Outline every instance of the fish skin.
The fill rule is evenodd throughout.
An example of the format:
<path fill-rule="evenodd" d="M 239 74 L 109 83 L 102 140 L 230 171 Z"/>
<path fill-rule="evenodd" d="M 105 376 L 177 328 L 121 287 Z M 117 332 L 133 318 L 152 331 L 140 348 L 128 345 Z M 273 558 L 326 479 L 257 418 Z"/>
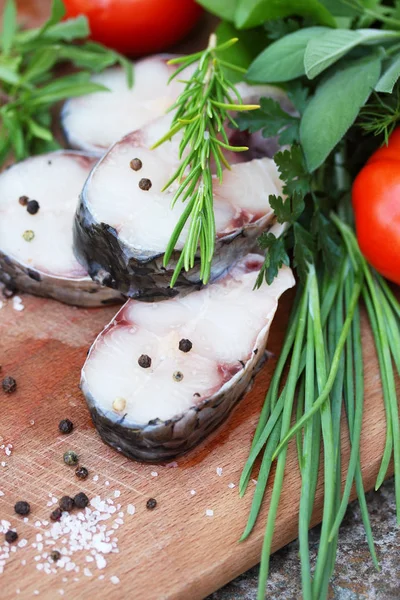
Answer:
<path fill-rule="evenodd" d="M 74 224 L 74 247 L 76 258 L 84 267 L 92 278 L 99 283 L 118 290 L 127 297 L 138 298 L 147 301 L 162 297 L 169 298 L 181 293 L 186 293 L 193 287 L 201 286 L 200 269 L 200 253 L 196 255 L 194 266 L 189 272 L 181 271 L 174 288 L 170 287 L 171 276 L 180 257 L 179 249 L 173 252 L 167 268 L 163 264 L 164 252 L 138 250 L 122 240 L 115 228 L 106 223 L 98 222 L 90 209 L 88 197 L 91 183 L 103 161 L 112 160 L 113 150 L 124 144 L 131 148 L 140 147 L 145 137 L 140 130 L 128 134 L 111 147 L 107 153 L 92 170 L 82 192 Z M 266 215 L 235 230 L 217 237 L 211 270 L 210 281 L 214 281 L 239 257 L 257 249 L 257 239 L 262 232 L 273 229 L 279 234 L 283 229 L 272 215 Z M 241 92 L 244 101 L 253 101 L 255 96 L 259 97 L 263 92 L 278 100 L 289 110 L 291 109 L 287 96 L 278 88 L 271 86 L 256 86 L 254 89 L 246 84 L 241 84 Z M 267 140 L 265 148 L 276 150 L 276 140 Z M 257 153 L 259 153 L 259 141 L 257 141 Z"/>
<path fill-rule="evenodd" d="M 121 294 L 109 288 L 100 286 L 87 275 L 64 276 L 47 273 L 33 266 L 29 266 L 18 260 L 9 253 L 3 251 L 0 246 L 0 280 L 8 289 L 21 291 L 44 297 L 49 297 L 68 304 L 86 307 L 100 307 L 105 305 L 122 303 L 123 299 Z M 97 159 L 93 154 L 69 150 L 59 150 L 40 156 L 46 161 L 50 161 L 56 156 L 65 155 L 72 156 L 78 160 L 94 163 Z M 26 159 L 28 161 L 37 159 L 34 157 Z M 12 173 L 13 166 L 9 167 Z"/>
<path fill-rule="evenodd" d="M 129 458 L 145 462 L 164 462 L 186 453 L 219 427 L 229 416 L 240 401 L 251 388 L 254 378 L 268 358 L 266 348 L 270 326 L 281 294 L 294 284 L 293 274 L 288 267 L 284 267 L 281 273 L 288 277 L 285 288 L 277 292 L 275 305 L 270 311 L 265 325 L 258 334 L 254 345 L 250 351 L 250 357 L 241 369 L 225 382 L 213 393 L 182 413 L 166 420 L 155 418 L 143 425 L 127 420 L 125 415 L 120 415 L 111 410 L 105 410 L 100 407 L 93 396 L 85 372 L 85 368 L 98 341 L 120 323 L 127 324 L 124 312 L 132 301 L 127 302 L 104 330 L 99 335 L 90 350 L 81 374 L 81 389 L 85 397 L 94 423 L 103 441 Z M 252 269 L 259 269 L 264 260 L 258 255 L 249 255 L 243 260 L 252 262 Z"/>

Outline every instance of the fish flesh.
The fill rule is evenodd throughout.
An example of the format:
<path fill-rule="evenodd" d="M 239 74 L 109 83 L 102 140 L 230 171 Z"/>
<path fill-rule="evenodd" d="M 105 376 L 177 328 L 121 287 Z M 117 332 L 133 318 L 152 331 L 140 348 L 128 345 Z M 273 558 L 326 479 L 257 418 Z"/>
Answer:
<path fill-rule="evenodd" d="M 72 246 L 72 226 L 78 198 L 87 177 L 97 158 L 92 155 L 74 151 L 57 151 L 29 158 L 12 166 L 0 174 L 0 280 L 10 289 L 24 291 L 42 296 L 47 296 L 71 304 L 83 306 L 99 306 L 120 301 L 122 297 L 111 289 L 99 285 L 90 278 L 85 270 L 75 258 Z"/>
<path fill-rule="evenodd" d="M 190 294 L 152 303 L 129 300 L 100 334 L 92 346 L 82 370 L 81 389 L 87 401 L 95 426 L 104 441 L 130 458 L 151 462 L 168 460 L 186 452 L 202 440 L 223 422 L 250 387 L 254 376 L 265 360 L 265 353 L 269 330 L 281 295 L 295 283 L 291 268 L 283 266 L 270 286 L 264 285 L 258 290 L 253 289 L 264 258 L 257 254 L 249 254 L 238 262 L 219 280 Z"/>
<path fill-rule="evenodd" d="M 174 182 L 166 191 L 161 191 L 180 163 L 178 155 L 179 135 L 154 150 L 150 148 L 169 130 L 172 116 L 167 115 L 124 137 L 111 148 L 93 169 L 83 189 L 74 225 L 74 245 L 76 256 L 92 278 L 100 283 L 118 290 L 126 296 L 148 300 L 161 297 L 171 297 L 184 290 L 201 284 L 199 254 L 191 271 L 181 273 L 174 288 L 170 287 L 171 277 L 187 234 L 187 226 L 183 229 L 167 269 L 163 265 L 164 253 L 171 234 L 186 205 L 179 200 L 171 210 L 171 201 L 178 184 Z M 270 194 L 282 194 L 282 184 L 276 164 L 269 156 L 232 164 L 231 170 L 224 169 L 222 183 L 214 179 L 214 210 L 217 236 L 210 280 L 217 278 L 238 258 L 253 250 L 260 233 L 273 227 L 277 236 L 284 227 L 277 223 L 268 199 Z M 276 88 L 263 86 L 264 94 L 276 95 L 284 103 L 286 96 Z M 255 93 L 251 88 L 247 96 L 241 91 L 245 101 Z M 231 153 L 239 160 L 243 160 L 238 153 Z M 257 154 L 261 151 L 257 140 Z M 266 150 L 274 145 L 273 139 Z"/>
<path fill-rule="evenodd" d="M 62 110 L 61 121 L 64 134 L 69 146 L 102 155 L 110 145 L 127 133 L 140 128 L 164 114 L 169 106 L 172 105 L 182 88 L 182 84 L 174 80 L 168 86 L 168 80 L 177 67 L 166 63 L 171 56 L 163 55 L 157 55 L 134 62 L 134 83 L 132 89 L 128 87 L 125 71 L 122 67 L 111 67 L 98 74 L 93 75 L 92 81 L 106 86 L 110 91 L 98 92 L 67 100 Z"/>

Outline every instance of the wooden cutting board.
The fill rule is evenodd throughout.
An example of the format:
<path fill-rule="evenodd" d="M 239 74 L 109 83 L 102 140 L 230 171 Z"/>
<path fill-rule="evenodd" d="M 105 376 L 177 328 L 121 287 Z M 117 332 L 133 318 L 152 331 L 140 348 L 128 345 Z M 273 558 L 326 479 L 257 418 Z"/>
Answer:
<path fill-rule="evenodd" d="M 254 387 L 222 429 L 199 448 L 168 466 L 151 466 L 130 461 L 103 444 L 93 427 L 84 399 L 78 388 L 81 367 L 89 347 L 96 335 L 114 314 L 115 309 L 77 309 L 49 300 L 22 295 L 24 310 L 16 312 L 10 300 L 0 309 L 0 361 L 3 377 L 10 375 L 17 379 L 18 389 L 13 395 L 0 394 L 0 465 L 0 508 L 0 518 L 11 522 L 27 545 L 11 553 L 0 576 L 1 600 L 38 597 L 52 600 L 60 596 L 74 600 L 85 600 L 88 596 L 115 600 L 125 598 L 132 600 L 199 600 L 258 562 L 261 547 L 270 489 L 255 531 L 246 542 L 239 544 L 238 540 L 245 526 L 254 487 L 240 500 L 237 486 L 275 361 L 271 359 L 258 377 Z M 111 499 L 123 515 L 115 532 L 119 552 L 106 555 L 107 567 L 99 569 L 86 561 L 87 551 L 74 553 L 75 570 L 67 573 L 63 567 L 48 575 L 39 569 L 40 535 L 45 539 L 51 524 L 45 524 L 51 510 L 49 496 L 73 495 L 84 490 L 90 498 Z M 361 455 L 365 487 L 373 487 L 384 445 L 385 423 L 377 363 L 370 332 L 364 325 L 363 341 L 366 369 L 366 393 Z M 296 537 L 300 481 L 295 449 L 291 444 L 273 544 L 274 551 Z M 292 298 L 288 293 L 282 301 L 271 331 L 269 348 L 275 355 L 279 354 Z M 39 22 L 48 11 L 48 0 L 19 3 L 25 23 Z M 62 454 L 68 449 L 74 449 L 91 474 L 84 483 L 75 477 L 74 470 L 63 463 Z M 27 523 L 13 513 L 14 502 L 21 499 L 29 501 L 32 509 Z M 61 418 L 70 418 L 75 424 L 75 431 L 67 437 L 59 434 L 57 426 Z M 321 519 L 322 491 L 319 484 L 313 525 Z M 343 426 L 344 463 L 348 457 L 347 430 Z M 145 508 L 149 497 L 157 499 L 157 508 L 151 512 Z M 128 505 L 135 506 L 135 515 L 128 514 Z M 6 454 L 7 444 L 12 444 L 11 455 Z M 213 516 L 207 516 L 205 511 L 213 511 Z M 89 565 L 91 574 L 84 574 Z"/>

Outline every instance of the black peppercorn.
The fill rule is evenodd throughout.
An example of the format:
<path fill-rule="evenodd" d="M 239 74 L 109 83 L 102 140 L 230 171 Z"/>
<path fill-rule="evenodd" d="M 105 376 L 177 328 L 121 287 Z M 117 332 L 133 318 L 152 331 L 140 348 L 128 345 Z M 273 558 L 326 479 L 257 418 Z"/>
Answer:
<path fill-rule="evenodd" d="M 144 191 L 148 191 L 152 187 L 152 183 L 150 179 L 146 178 L 142 178 L 139 182 L 139 188 Z"/>
<path fill-rule="evenodd" d="M 186 353 L 190 351 L 191 350 L 193 345 L 191 341 L 188 339 L 181 339 L 179 343 L 179 350 Z"/>
<path fill-rule="evenodd" d="M 8 530 L 5 534 L 5 541 L 9 543 L 10 544 L 14 542 L 18 539 L 18 535 L 16 531 L 10 530 Z"/>
<path fill-rule="evenodd" d="M 130 166 L 132 170 L 137 171 L 141 169 L 142 167 L 142 161 L 140 160 L 141 159 L 135 158 L 130 161 Z"/>
<path fill-rule="evenodd" d="M 146 506 L 146 508 L 149 510 L 153 510 L 157 505 L 157 501 L 153 498 L 151 498 L 147 501 Z"/>
<path fill-rule="evenodd" d="M 58 426 L 60 432 L 64 434 L 68 434 L 72 432 L 73 428 L 74 427 L 72 422 L 68 419 L 64 419 L 62 420 L 61 420 Z"/>
<path fill-rule="evenodd" d="M 55 562 L 57 562 L 61 557 L 60 551 L 54 550 L 50 553 L 50 558 Z"/>
<path fill-rule="evenodd" d="M 71 466 L 77 465 L 79 461 L 79 457 L 78 457 L 77 453 L 71 450 L 69 450 L 64 453 L 63 458 L 64 462 L 68 465 Z"/>
<path fill-rule="evenodd" d="M 76 476 L 80 479 L 84 480 L 88 477 L 89 473 L 87 468 L 82 466 L 81 467 L 77 467 L 77 468 L 75 471 Z"/>
<path fill-rule="evenodd" d="M 19 199 L 19 201 L 20 205 L 25 206 L 27 206 L 29 200 L 28 196 L 24 195 L 22 195 Z"/>
<path fill-rule="evenodd" d="M 177 371 L 173 373 L 173 377 L 174 381 L 179 382 L 181 382 L 182 381 L 184 377 L 182 372 L 178 371 Z"/>
<path fill-rule="evenodd" d="M 29 514 L 30 512 L 30 506 L 28 502 L 24 501 L 19 501 L 14 505 L 14 509 L 17 514 L 25 516 Z"/>
<path fill-rule="evenodd" d="M 27 204 L 27 212 L 32 215 L 35 215 L 39 210 L 40 206 L 37 200 L 29 200 Z"/>
<path fill-rule="evenodd" d="M 82 492 L 77 494 L 74 498 L 74 502 L 76 507 L 79 508 L 84 508 L 89 504 L 89 500 L 86 494 Z"/>
<path fill-rule="evenodd" d="M 58 507 L 53 511 L 52 511 L 50 515 L 50 519 L 53 521 L 59 521 L 61 518 L 62 514 L 62 510 Z"/>
<path fill-rule="evenodd" d="M 74 505 L 74 499 L 68 496 L 64 496 L 60 499 L 59 504 L 59 506 L 62 511 L 70 512 L 73 509 Z"/>
<path fill-rule="evenodd" d="M 12 393 L 16 391 L 17 385 L 16 381 L 13 377 L 7 376 L 2 382 L 2 387 L 4 392 L 8 393 Z"/>
<path fill-rule="evenodd" d="M 139 366 L 143 368 L 149 368 L 151 365 L 151 359 L 148 355 L 144 355 L 144 354 L 139 357 L 138 362 Z"/>

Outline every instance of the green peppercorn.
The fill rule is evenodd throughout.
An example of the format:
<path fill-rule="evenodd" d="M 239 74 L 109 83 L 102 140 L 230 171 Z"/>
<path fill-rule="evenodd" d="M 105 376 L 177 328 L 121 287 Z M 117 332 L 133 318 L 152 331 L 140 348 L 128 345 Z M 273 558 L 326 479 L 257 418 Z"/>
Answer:
<path fill-rule="evenodd" d="M 64 462 L 68 465 L 71 466 L 77 465 L 79 461 L 79 457 L 78 457 L 77 453 L 71 450 L 69 450 L 64 453 L 63 458 Z"/>

